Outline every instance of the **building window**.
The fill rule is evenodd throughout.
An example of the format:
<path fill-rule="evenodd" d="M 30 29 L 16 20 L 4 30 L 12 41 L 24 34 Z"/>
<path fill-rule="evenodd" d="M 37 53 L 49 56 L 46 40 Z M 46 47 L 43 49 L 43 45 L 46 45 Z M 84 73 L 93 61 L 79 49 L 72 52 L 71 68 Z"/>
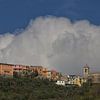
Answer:
<path fill-rule="evenodd" d="M 4 71 L 4 73 L 10 73 L 10 71 Z"/>

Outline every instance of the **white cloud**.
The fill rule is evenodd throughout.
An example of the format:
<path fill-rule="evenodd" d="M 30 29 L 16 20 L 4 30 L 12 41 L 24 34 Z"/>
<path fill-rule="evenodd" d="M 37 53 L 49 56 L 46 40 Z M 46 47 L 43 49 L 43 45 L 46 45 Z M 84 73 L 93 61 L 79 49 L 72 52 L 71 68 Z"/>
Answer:
<path fill-rule="evenodd" d="M 57 17 L 48 16 L 50 17 L 40 17 L 34 20 L 31 20 L 27 28 L 21 33 L 15 36 L 9 33 L 0 36 L 0 62 L 12 63 L 21 64 L 37 65 L 41 65 L 46 66 L 50 68 L 54 68 L 64 72 L 71 73 L 76 72 L 74 73 L 78 73 L 80 71 L 84 64 L 88 63 L 89 64 L 92 66 L 95 66 L 95 68 L 100 70 L 99 66 L 100 64 L 100 60 L 99 62 L 100 56 L 100 26 L 97 26 L 92 24 L 85 20 L 83 21 L 79 21 L 72 23 L 69 19 L 61 17 L 57 18 Z"/>
<path fill-rule="evenodd" d="M 8 45 L 9 47 L 9 44 L 13 41 L 14 37 L 15 36 L 9 33 L 7 33 L 3 35 L 0 35 L 0 50 L 5 49 Z"/>

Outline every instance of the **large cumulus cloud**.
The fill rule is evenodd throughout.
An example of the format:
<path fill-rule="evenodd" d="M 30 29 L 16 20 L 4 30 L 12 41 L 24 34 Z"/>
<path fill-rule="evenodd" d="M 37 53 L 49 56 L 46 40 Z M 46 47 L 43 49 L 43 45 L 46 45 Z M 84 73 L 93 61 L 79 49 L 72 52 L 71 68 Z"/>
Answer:
<path fill-rule="evenodd" d="M 40 17 L 30 21 L 29 25 L 27 26 L 25 30 L 23 30 L 20 34 L 14 35 L 10 33 L 4 33 L 6 34 L 0 36 L 0 62 L 7 63 L 21 64 L 32 65 L 42 65 L 44 66 L 52 69 L 53 68 L 58 70 L 62 72 L 71 73 L 77 73 L 79 74 L 83 65 L 87 63 L 88 64 L 98 70 L 100 70 L 99 65 L 100 67 L 100 38 L 100 26 L 97 26 L 90 23 L 87 20 L 72 22 L 67 18 L 59 17 L 54 17 L 51 16 L 47 17 Z"/>

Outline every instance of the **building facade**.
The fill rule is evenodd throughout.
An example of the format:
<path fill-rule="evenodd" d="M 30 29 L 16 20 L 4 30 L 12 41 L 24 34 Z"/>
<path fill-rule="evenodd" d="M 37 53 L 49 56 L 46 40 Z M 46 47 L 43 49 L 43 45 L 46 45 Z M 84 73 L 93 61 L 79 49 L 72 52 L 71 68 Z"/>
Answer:
<path fill-rule="evenodd" d="M 7 77 L 13 77 L 13 65 L 9 64 L 4 64 L 0 63 L 0 76 Z"/>
<path fill-rule="evenodd" d="M 82 86 L 83 83 L 87 81 L 82 77 L 78 75 L 68 75 L 67 78 L 68 76 L 68 80 L 66 82 L 67 85 L 73 85 Z"/>

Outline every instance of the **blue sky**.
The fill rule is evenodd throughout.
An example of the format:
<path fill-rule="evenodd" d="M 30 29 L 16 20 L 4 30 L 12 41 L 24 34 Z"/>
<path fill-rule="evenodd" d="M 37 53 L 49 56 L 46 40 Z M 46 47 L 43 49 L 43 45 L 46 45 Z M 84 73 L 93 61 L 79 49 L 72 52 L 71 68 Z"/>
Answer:
<path fill-rule="evenodd" d="M 0 0 L 0 34 L 7 33 L 5 32 L 9 32 L 13 33 L 15 30 L 19 29 L 24 28 L 28 25 L 30 20 L 33 19 L 34 19 L 40 16 L 49 16 L 47 15 L 66 17 L 73 21 L 81 20 L 84 19 L 89 20 L 92 24 L 99 25 L 100 25 L 100 0 Z"/>
<path fill-rule="evenodd" d="M 40 65 L 46 66 L 51 69 L 52 68 L 54 68 L 63 72 L 74 73 L 82 72 L 81 71 L 81 66 L 83 66 L 87 63 L 90 67 L 91 66 L 97 70 L 100 70 L 100 60 L 99 62 L 100 56 L 100 0 L 0 0 L 0 62 L 17 64 Z M 20 30 L 23 29 L 24 31 Z M 84 20 L 86 21 L 81 21 Z M 17 31 L 17 36 L 16 34 Z"/>

